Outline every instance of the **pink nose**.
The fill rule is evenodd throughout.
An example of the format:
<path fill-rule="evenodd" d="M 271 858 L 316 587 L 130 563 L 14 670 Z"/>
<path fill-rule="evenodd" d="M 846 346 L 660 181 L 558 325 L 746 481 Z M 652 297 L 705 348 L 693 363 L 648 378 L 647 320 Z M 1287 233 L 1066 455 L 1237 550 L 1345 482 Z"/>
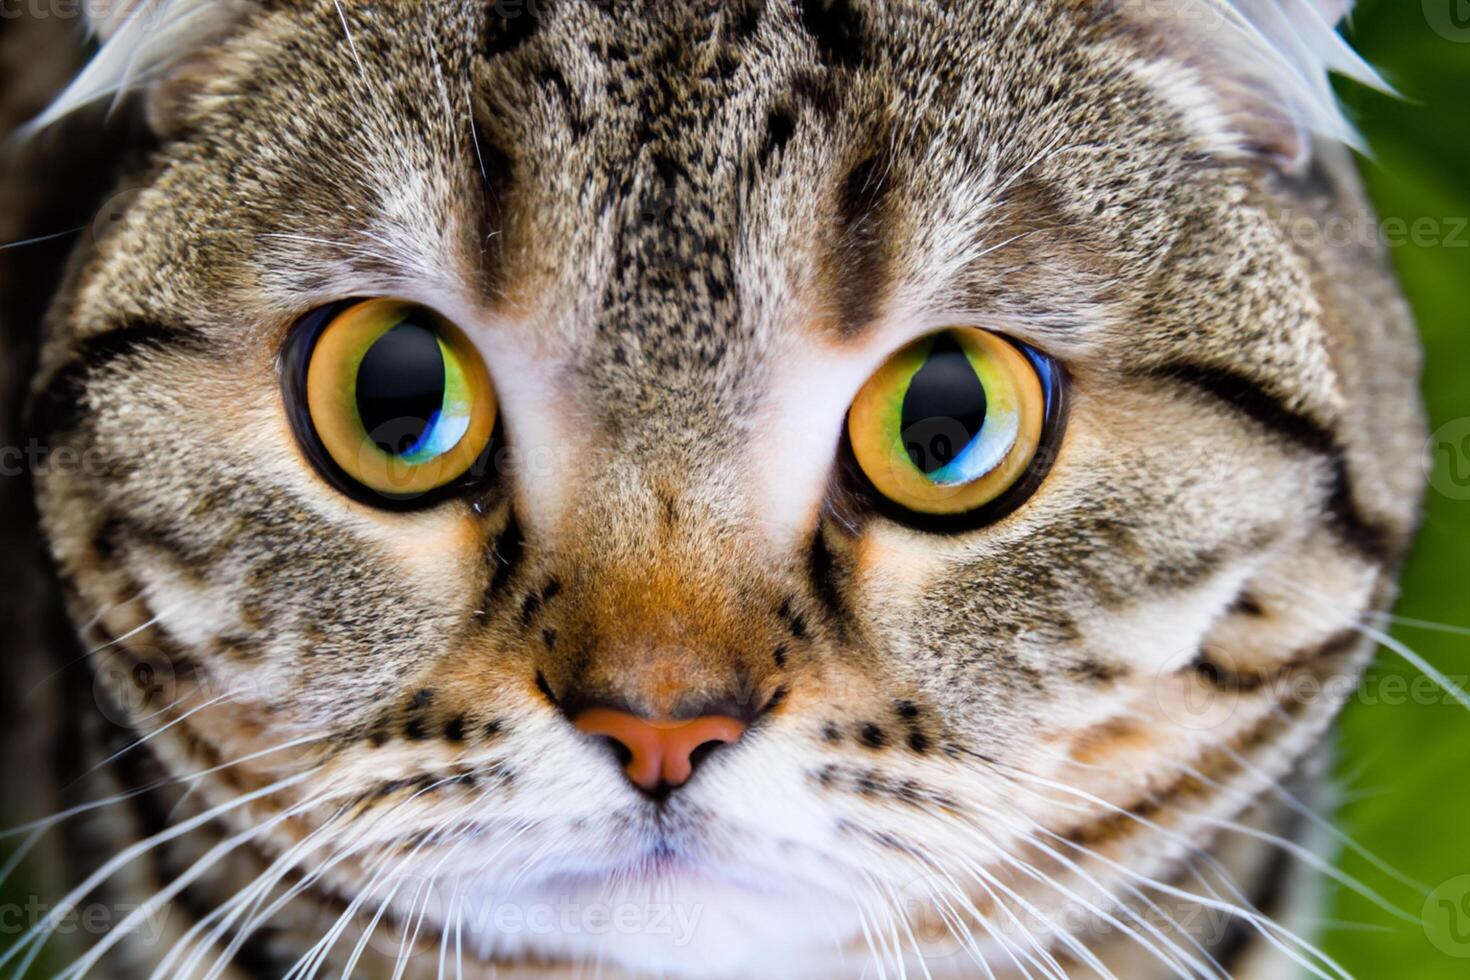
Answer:
<path fill-rule="evenodd" d="M 663 786 L 675 789 L 690 780 L 695 765 L 694 754 L 702 745 L 735 743 L 746 731 L 746 724 L 733 718 L 721 716 L 708 716 L 678 721 L 646 720 L 626 712 L 605 708 L 594 708 L 577 715 L 574 726 L 586 734 L 612 739 L 627 751 L 629 759 L 625 772 L 630 781 L 645 791 L 652 792 Z"/>

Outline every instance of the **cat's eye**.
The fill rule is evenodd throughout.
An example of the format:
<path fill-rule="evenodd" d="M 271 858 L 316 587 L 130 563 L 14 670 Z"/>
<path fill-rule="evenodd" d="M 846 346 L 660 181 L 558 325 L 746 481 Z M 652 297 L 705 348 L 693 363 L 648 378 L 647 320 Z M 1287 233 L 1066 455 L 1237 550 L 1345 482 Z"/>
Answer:
<path fill-rule="evenodd" d="M 487 370 L 475 347 L 452 323 L 429 309 L 399 300 L 371 299 L 317 311 L 298 324 L 288 342 L 285 361 L 286 396 L 296 435 L 321 470 L 346 491 L 386 505 L 423 503 L 474 476 L 490 447 L 496 428 L 498 404 Z"/>
<path fill-rule="evenodd" d="M 894 354 L 861 390 L 848 415 L 848 437 L 853 458 L 871 487 L 889 504 L 920 519 L 942 520 L 981 512 L 1014 495 L 1018 488 L 1034 483 L 1045 462 L 1040 451 L 1060 424 L 1061 378 L 1059 367 L 1043 354 L 988 331 L 972 328 L 952 328 L 923 337 Z"/>

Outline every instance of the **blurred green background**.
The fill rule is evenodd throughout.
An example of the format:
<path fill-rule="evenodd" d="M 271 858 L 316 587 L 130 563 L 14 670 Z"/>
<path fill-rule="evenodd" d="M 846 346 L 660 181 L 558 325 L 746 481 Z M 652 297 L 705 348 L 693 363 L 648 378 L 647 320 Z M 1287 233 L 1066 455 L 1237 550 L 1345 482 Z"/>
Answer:
<path fill-rule="evenodd" d="M 1362 167 L 1382 220 L 1422 221 L 1425 232 L 1391 249 L 1418 318 L 1427 350 L 1426 397 L 1437 436 L 1430 445 L 1437 463 L 1422 537 L 1407 569 L 1394 635 L 1464 687 L 1470 687 L 1470 453 L 1470 229 L 1470 0 L 1360 0 L 1349 32 L 1357 49 L 1380 68 L 1405 98 L 1398 100 L 1354 86 L 1342 91 L 1373 151 Z M 1350 851 L 1339 861 L 1342 869 L 1377 890 L 1414 920 L 1401 922 L 1345 888 L 1333 887 L 1321 935 L 1324 948 L 1357 978 L 1470 979 L 1470 713 L 1448 698 L 1398 697 L 1391 676 L 1408 685 L 1421 675 L 1396 655 L 1385 650 L 1343 724 L 1338 774 L 1343 803 L 1337 825 L 1403 875 L 1437 891 L 1429 898 Z M 1403 620 L 1440 624 L 1438 630 Z"/>

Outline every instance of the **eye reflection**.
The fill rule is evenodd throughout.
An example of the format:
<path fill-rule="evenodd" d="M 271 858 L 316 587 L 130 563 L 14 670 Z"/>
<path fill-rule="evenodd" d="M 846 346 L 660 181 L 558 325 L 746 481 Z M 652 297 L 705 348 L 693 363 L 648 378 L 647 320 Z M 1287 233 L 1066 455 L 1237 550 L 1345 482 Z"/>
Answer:
<path fill-rule="evenodd" d="M 989 332 L 973 328 L 954 328 L 923 337 L 893 355 L 863 388 L 849 413 L 848 438 L 862 473 L 885 499 L 907 512 L 942 516 L 972 513 L 999 498 L 1028 475 L 1055 405 L 1057 375 L 1045 357 Z"/>
<path fill-rule="evenodd" d="M 488 451 L 497 421 L 498 405 L 487 371 L 476 350 L 456 327 L 431 310 L 396 300 L 376 299 L 322 311 L 302 322 L 288 344 L 287 397 L 299 439 L 321 468 L 351 492 L 367 491 L 384 503 L 413 501 L 464 479 Z"/>

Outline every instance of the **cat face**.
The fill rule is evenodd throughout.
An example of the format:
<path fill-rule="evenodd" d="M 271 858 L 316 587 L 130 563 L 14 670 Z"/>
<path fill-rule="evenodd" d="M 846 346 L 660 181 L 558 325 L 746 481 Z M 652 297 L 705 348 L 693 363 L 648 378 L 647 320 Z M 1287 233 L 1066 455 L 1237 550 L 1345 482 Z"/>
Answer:
<path fill-rule="evenodd" d="M 914 3 L 547 3 L 523 16 L 463 4 L 283 5 L 247 12 L 218 47 L 177 67 L 153 97 L 162 148 L 57 304 L 36 416 L 55 444 L 76 447 L 92 465 L 42 478 L 38 501 L 76 616 L 98 657 L 145 662 L 169 683 L 155 752 L 180 775 L 245 758 L 197 785 L 224 813 L 279 870 L 313 869 L 311 889 L 414 915 L 405 880 L 434 882 L 431 935 L 465 907 L 609 901 L 694 909 L 688 930 L 504 932 L 467 920 L 466 947 L 500 960 L 601 958 L 627 967 L 715 973 L 741 970 L 778 950 L 785 964 L 821 964 L 902 895 L 953 913 L 998 963 L 1027 947 L 1003 920 L 1024 907 L 1033 932 L 1071 933 L 1152 881 L 1177 881 L 1183 860 L 1315 745 L 1368 653 L 1350 625 L 1389 600 L 1420 492 L 1414 348 L 1406 318 L 1374 255 L 1314 254 L 1293 241 L 1281 221 L 1287 203 L 1327 211 L 1357 192 L 1330 152 L 1305 175 L 1282 172 L 1222 135 L 1223 99 L 1190 109 L 1208 81 L 1161 81 L 1164 47 L 1125 12 L 1063 2 Z M 376 500 L 323 445 L 309 377 L 320 329 L 375 299 L 393 299 L 447 336 L 495 406 L 468 478 L 437 496 Z M 864 467 L 852 407 L 896 356 L 941 335 L 1011 351 L 1040 398 L 1016 396 L 1030 448 L 997 500 L 936 517 Z M 695 717 L 736 726 L 672 749 Z M 654 779 L 628 775 L 654 756 Z"/>

